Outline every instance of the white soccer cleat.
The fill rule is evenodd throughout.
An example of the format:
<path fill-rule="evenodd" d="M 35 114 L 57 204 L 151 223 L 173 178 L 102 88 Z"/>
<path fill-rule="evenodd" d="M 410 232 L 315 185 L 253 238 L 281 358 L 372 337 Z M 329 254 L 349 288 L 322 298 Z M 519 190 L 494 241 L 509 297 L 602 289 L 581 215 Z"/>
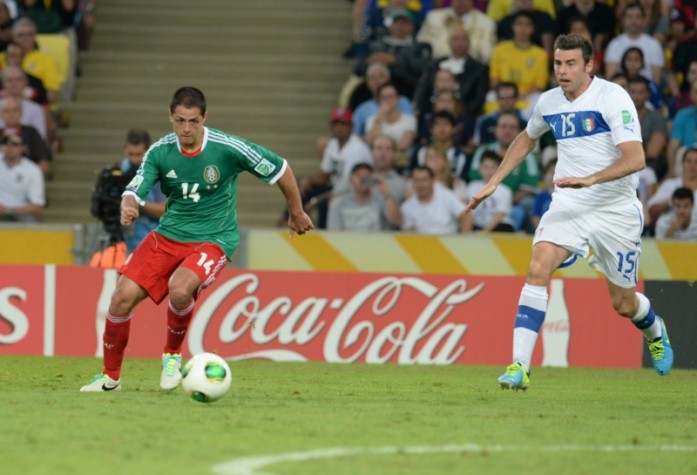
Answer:
<path fill-rule="evenodd" d="M 121 389 L 120 380 L 115 380 L 105 374 L 97 374 L 93 379 L 88 385 L 81 387 L 80 392 L 97 392 L 120 391 Z"/>
<path fill-rule="evenodd" d="M 181 369 L 182 361 L 181 354 L 173 354 L 165 353 L 162 357 L 162 364 L 163 368 L 161 373 L 160 386 L 163 390 L 173 390 L 179 385 L 182 379 Z"/>

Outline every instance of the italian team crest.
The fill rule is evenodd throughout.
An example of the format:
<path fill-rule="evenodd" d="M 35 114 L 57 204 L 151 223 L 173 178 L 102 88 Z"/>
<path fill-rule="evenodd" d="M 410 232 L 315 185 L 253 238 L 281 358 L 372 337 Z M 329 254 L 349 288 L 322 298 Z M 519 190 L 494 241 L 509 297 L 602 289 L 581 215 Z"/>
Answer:
<path fill-rule="evenodd" d="M 592 131 L 595 127 L 595 122 L 593 118 L 584 118 L 582 122 L 582 127 L 584 131 L 588 132 Z"/>
<path fill-rule="evenodd" d="M 206 183 L 213 184 L 217 183 L 220 178 L 220 173 L 217 167 L 213 165 L 209 165 L 204 168 L 203 177 Z"/>

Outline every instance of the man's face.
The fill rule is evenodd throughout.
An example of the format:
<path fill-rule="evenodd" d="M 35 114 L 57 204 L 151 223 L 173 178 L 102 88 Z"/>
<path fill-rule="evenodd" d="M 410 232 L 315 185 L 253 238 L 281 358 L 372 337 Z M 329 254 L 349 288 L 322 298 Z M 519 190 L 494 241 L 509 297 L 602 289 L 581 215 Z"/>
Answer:
<path fill-rule="evenodd" d="M 634 104 L 637 109 L 643 109 L 645 106 L 645 104 L 649 97 L 649 92 L 645 84 L 636 82 L 628 84 L 628 91 L 631 98 Z"/>
<path fill-rule="evenodd" d="M 434 179 L 429 175 L 427 171 L 418 169 L 413 172 L 412 179 L 412 183 L 415 192 L 418 198 L 422 200 L 430 197 L 433 193 Z"/>
<path fill-rule="evenodd" d="M 201 144 L 203 136 L 204 130 L 203 126 L 206 119 L 206 115 L 202 115 L 199 107 L 187 108 L 181 105 L 177 105 L 173 113 L 170 113 L 170 121 L 173 125 L 173 129 L 181 145 L 185 148 L 193 147 Z"/>
<path fill-rule="evenodd" d="M 453 127 L 449 121 L 445 119 L 439 118 L 440 119 L 435 119 L 431 127 L 431 131 L 432 137 L 436 140 L 440 141 L 444 141 L 448 140 L 452 138 L 453 131 Z"/>
<path fill-rule="evenodd" d="M 130 163 L 139 167 L 147 150 L 145 144 L 135 144 L 127 143 L 125 146 L 124 153 L 126 157 Z"/>
<path fill-rule="evenodd" d="M 645 20 L 644 16 L 639 8 L 629 8 L 624 14 L 622 21 L 623 27 L 624 32 L 631 34 L 638 34 L 642 32 L 645 26 Z"/>
<path fill-rule="evenodd" d="M 515 39 L 519 41 L 529 41 L 532 36 L 534 32 L 534 26 L 531 20 L 525 16 L 521 16 L 516 18 L 516 19 L 512 26 L 513 31 Z"/>
<path fill-rule="evenodd" d="M 21 112 L 21 108 L 19 104 L 14 100 L 10 100 L 6 99 L 4 105 L 0 111 L 0 115 L 5 123 L 5 127 L 20 127 Z"/>
<path fill-rule="evenodd" d="M 482 177 L 482 179 L 485 183 L 489 181 L 489 179 L 493 176 L 496 171 L 498 167 L 498 163 L 497 163 L 492 159 L 486 159 L 481 162 L 479 168 L 479 172 Z"/>
<path fill-rule="evenodd" d="M 459 58 L 463 57 L 467 55 L 469 50 L 469 37 L 466 31 L 461 29 L 458 29 L 452 33 L 449 41 L 449 45 L 452 53 L 454 57 Z"/>
<path fill-rule="evenodd" d="M 557 82 L 561 88 L 568 97 L 575 97 L 578 90 L 582 87 L 589 76 L 592 69 L 592 60 L 587 63 L 584 63 L 582 52 L 580 48 L 569 50 L 556 49 L 554 53 L 554 71 Z"/>
<path fill-rule="evenodd" d="M 354 191 L 360 194 L 366 194 L 370 193 L 371 188 L 371 184 L 366 181 L 368 179 L 373 175 L 370 169 L 365 168 L 361 168 L 352 173 L 350 178 L 351 184 Z"/>
<path fill-rule="evenodd" d="M 331 129 L 333 136 L 341 141 L 346 141 L 350 136 L 352 132 L 352 124 L 341 121 L 333 121 L 331 124 Z"/>
<path fill-rule="evenodd" d="M 410 19 L 400 16 L 395 18 L 389 28 L 390 35 L 396 38 L 405 39 L 409 37 L 413 34 L 414 30 L 414 26 Z"/>
<path fill-rule="evenodd" d="M 367 86 L 370 91 L 375 95 L 380 87 L 388 82 L 388 78 L 383 70 L 375 69 L 370 72 L 367 79 Z"/>
<path fill-rule="evenodd" d="M 697 179 L 697 151 L 688 151 L 683 158 L 683 178 L 690 180 Z"/>
<path fill-rule="evenodd" d="M 23 155 L 24 151 L 24 144 L 19 144 L 9 143 L 3 146 L 5 158 L 10 162 L 18 162 Z"/>
<path fill-rule="evenodd" d="M 18 27 L 13 33 L 13 42 L 19 46 L 25 53 L 34 49 L 35 39 L 35 32 L 31 26 L 32 25 L 23 24 Z"/>
<path fill-rule="evenodd" d="M 372 154 L 374 165 L 376 170 L 386 170 L 391 168 L 394 158 L 394 147 L 390 139 L 386 137 L 378 137 L 373 141 L 372 150 Z"/>
<path fill-rule="evenodd" d="M 676 198 L 672 200 L 672 207 L 677 219 L 682 222 L 688 222 L 690 221 L 694 205 L 692 201 L 687 198 Z"/>
<path fill-rule="evenodd" d="M 27 82 L 24 76 L 20 71 L 16 70 L 11 70 L 6 73 L 4 77 L 3 84 L 6 90 L 8 95 L 14 97 L 23 97 L 23 93 L 24 89 L 27 85 Z"/>
<path fill-rule="evenodd" d="M 509 88 L 503 87 L 497 92 L 497 99 L 499 106 L 499 110 L 509 112 L 515 110 L 515 106 L 517 98 L 515 89 L 508 87 Z"/>
<path fill-rule="evenodd" d="M 473 0 L 452 0 L 452 7 L 456 14 L 461 15 L 470 11 L 473 7 Z"/>
<path fill-rule="evenodd" d="M 495 129 L 495 138 L 502 146 L 507 147 L 511 144 L 520 131 L 519 121 L 511 115 L 503 115 L 500 116 Z"/>

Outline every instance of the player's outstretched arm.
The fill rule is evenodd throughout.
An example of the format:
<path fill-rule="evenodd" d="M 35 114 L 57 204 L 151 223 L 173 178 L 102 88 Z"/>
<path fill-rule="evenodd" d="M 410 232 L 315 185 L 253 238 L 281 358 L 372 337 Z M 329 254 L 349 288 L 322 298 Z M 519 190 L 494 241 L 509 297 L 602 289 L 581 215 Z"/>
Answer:
<path fill-rule="evenodd" d="M 494 192 L 498 186 L 525 158 L 536 146 L 537 140 L 531 139 L 525 130 L 516 137 L 509 147 L 507 152 L 501 164 L 495 173 L 482 190 L 476 195 L 471 198 L 465 211 L 467 213 L 474 209 Z"/>
<path fill-rule="evenodd" d="M 639 171 L 645 168 L 645 157 L 642 143 L 638 141 L 628 141 L 618 145 L 621 155 L 612 165 L 592 175 L 585 177 L 561 177 L 554 181 L 555 186 L 571 188 L 582 188 L 619 179 L 631 174 Z"/>
<path fill-rule="evenodd" d="M 278 181 L 278 185 L 285 197 L 289 214 L 288 226 L 290 230 L 291 239 L 296 233 L 301 235 L 308 231 L 312 230 L 314 227 L 311 219 L 304 210 L 296 179 L 289 164 L 286 169 L 283 175 Z"/>

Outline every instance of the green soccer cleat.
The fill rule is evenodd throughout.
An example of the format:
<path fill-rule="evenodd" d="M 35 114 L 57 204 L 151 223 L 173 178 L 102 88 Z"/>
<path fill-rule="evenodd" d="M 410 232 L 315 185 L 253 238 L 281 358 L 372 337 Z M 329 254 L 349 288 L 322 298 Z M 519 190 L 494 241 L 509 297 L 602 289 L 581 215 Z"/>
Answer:
<path fill-rule="evenodd" d="M 105 374 L 97 374 L 88 385 L 83 386 L 80 390 L 80 392 L 97 392 L 120 391 L 121 389 L 120 380 L 115 380 Z"/>
<path fill-rule="evenodd" d="M 656 316 L 660 321 L 662 333 L 661 337 L 657 338 L 652 341 L 647 341 L 648 347 L 650 351 L 650 355 L 656 372 L 662 376 L 667 375 L 670 371 L 673 365 L 673 351 L 664 322 L 660 317 Z"/>
<path fill-rule="evenodd" d="M 497 379 L 497 383 L 501 389 L 511 389 L 515 391 L 520 390 L 525 391 L 528 387 L 530 380 L 529 376 L 520 362 L 515 362 L 507 367 L 505 373 Z"/>
<path fill-rule="evenodd" d="M 163 368 L 161 373 L 160 386 L 163 390 L 173 390 L 178 386 L 182 379 L 181 369 L 182 361 L 181 354 L 173 354 L 165 353 L 162 357 L 162 364 Z"/>

